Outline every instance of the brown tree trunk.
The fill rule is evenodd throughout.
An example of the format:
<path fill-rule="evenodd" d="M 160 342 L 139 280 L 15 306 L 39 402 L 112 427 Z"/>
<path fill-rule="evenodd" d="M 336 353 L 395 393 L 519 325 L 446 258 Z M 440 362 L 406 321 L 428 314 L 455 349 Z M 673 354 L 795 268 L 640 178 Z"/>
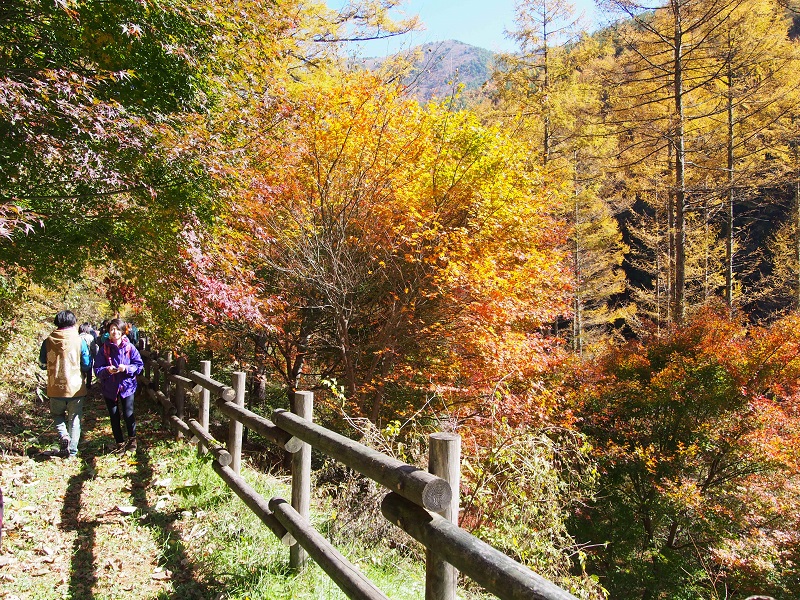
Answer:
<path fill-rule="evenodd" d="M 674 85 L 675 121 L 673 141 L 675 152 L 675 269 L 674 281 L 675 295 L 673 310 L 673 319 L 678 325 L 684 322 L 686 301 L 685 292 L 686 270 L 686 224 L 685 220 L 686 202 L 685 177 L 685 150 L 684 127 L 682 34 L 681 7 L 674 2 L 673 7 L 675 15 L 674 48 Z"/>
<path fill-rule="evenodd" d="M 728 64 L 727 83 L 728 92 L 727 103 L 727 179 L 728 187 L 726 207 L 726 282 L 725 298 L 728 308 L 732 310 L 733 304 L 734 270 L 733 266 L 734 256 L 734 130 L 733 93 L 733 76 L 730 63 Z"/>

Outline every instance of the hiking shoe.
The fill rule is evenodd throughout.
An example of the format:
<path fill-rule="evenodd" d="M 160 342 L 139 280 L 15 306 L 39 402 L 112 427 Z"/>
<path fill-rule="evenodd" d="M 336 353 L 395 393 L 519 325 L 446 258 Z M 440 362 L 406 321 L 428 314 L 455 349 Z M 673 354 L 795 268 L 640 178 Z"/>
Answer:
<path fill-rule="evenodd" d="M 59 449 L 58 456 L 65 458 L 69 458 L 69 446 L 71 441 L 69 437 L 65 436 L 60 438 L 59 443 Z"/>
<path fill-rule="evenodd" d="M 119 454 L 124 452 L 126 448 L 126 444 L 124 442 L 120 442 L 115 444 L 112 448 L 111 453 L 114 454 Z"/>
<path fill-rule="evenodd" d="M 134 438 L 129 438 L 125 446 L 126 450 L 130 451 L 135 453 L 137 449 L 137 440 L 134 436 Z"/>

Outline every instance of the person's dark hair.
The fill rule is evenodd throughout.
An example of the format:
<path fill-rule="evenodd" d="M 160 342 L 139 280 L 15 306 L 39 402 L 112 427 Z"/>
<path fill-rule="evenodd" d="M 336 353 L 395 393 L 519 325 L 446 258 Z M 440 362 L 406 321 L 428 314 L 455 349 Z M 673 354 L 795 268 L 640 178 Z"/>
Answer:
<path fill-rule="evenodd" d="M 79 333 L 83 334 L 84 333 L 91 333 L 91 328 L 92 330 L 90 323 L 86 322 L 79 326 Z"/>
<path fill-rule="evenodd" d="M 70 327 L 76 325 L 77 320 L 73 312 L 69 310 L 65 310 L 57 313 L 54 319 L 54 325 L 58 328 L 63 328 Z"/>
<path fill-rule="evenodd" d="M 112 326 L 116 326 L 120 331 L 124 332 L 124 330 L 125 322 L 120 319 L 117 318 L 110 320 L 107 325 L 107 328 L 109 331 Z"/>
<path fill-rule="evenodd" d="M 101 335 L 105 333 L 107 333 L 108 329 L 109 321 L 107 320 L 103 320 L 100 326 L 100 333 Z"/>

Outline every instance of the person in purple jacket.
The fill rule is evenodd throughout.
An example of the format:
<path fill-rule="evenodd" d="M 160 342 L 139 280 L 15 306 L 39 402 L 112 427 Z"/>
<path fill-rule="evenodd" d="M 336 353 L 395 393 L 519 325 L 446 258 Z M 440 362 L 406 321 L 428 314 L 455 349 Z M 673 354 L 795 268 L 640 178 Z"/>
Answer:
<path fill-rule="evenodd" d="M 101 392 L 105 400 L 110 418 L 113 434 L 117 445 L 115 451 L 120 452 L 127 450 L 135 451 L 137 447 L 136 436 L 136 426 L 134 412 L 134 396 L 137 386 L 136 376 L 143 371 L 143 361 L 136 347 L 123 335 L 124 323 L 119 319 L 112 319 L 108 326 L 109 339 L 98 350 L 95 359 L 94 371 L 100 382 Z M 124 442 L 120 413 L 124 419 L 128 437 L 127 443 Z"/>

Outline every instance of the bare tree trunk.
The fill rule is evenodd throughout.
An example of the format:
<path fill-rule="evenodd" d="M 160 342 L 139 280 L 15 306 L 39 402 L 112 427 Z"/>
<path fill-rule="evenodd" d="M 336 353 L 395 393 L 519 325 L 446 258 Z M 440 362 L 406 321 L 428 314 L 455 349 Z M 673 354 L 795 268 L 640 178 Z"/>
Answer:
<path fill-rule="evenodd" d="M 728 93 L 727 98 L 727 156 L 728 186 L 726 208 L 726 284 L 725 297 L 728 308 L 732 310 L 733 304 L 734 272 L 733 264 L 734 260 L 734 123 L 733 100 L 733 76 L 730 61 L 728 65 L 727 82 Z"/>
<path fill-rule="evenodd" d="M 662 262 L 662 249 L 661 226 L 659 220 L 658 191 L 656 188 L 655 207 L 655 229 L 657 233 L 655 248 L 655 283 L 656 305 L 656 324 L 659 334 L 664 316 L 662 312 L 663 299 L 662 298 L 662 289 L 664 286 L 664 278 L 662 272 L 663 267 Z"/>
<path fill-rule="evenodd" d="M 302 373 L 308 351 L 311 334 L 313 316 L 310 309 L 306 309 L 302 311 L 302 319 L 296 353 L 292 362 L 288 367 L 287 375 L 289 384 L 287 392 L 291 409 L 295 411 L 295 393 L 298 387 L 299 379 Z"/>
<path fill-rule="evenodd" d="M 573 327 L 572 336 L 573 334 L 573 350 L 577 353 L 579 357 L 582 356 L 582 347 L 583 329 L 581 309 L 582 309 L 581 292 L 581 278 L 582 280 L 580 257 L 580 243 L 578 230 L 579 224 L 579 205 L 577 191 L 574 195 L 574 253 L 573 257 L 575 284 L 574 302 Z"/>
<path fill-rule="evenodd" d="M 705 197 L 703 204 L 704 241 L 704 256 L 703 279 L 703 283 L 704 301 L 706 301 L 711 297 L 710 280 L 710 227 L 709 218 L 708 199 Z"/>
<path fill-rule="evenodd" d="M 666 292 L 667 300 L 667 306 L 665 318 L 667 326 L 673 321 L 674 307 L 676 302 L 675 293 L 676 288 L 675 283 L 676 259 L 676 227 L 675 229 L 676 220 L 675 216 L 676 196 L 674 190 L 670 190 L 668 195 L 667 218 L 667 247 L 666 282 L 667 288 Z"/>
<path fill-rule="evenodd" d="M 795 255 L 796 281 L 795 310 L 800 312 L 800 151 L 800 138 L 795 138 L 789 142 L 793 152 L 795 175 L 794 204 L 795 208 Z M 798 118 L 792 115 L 791 122 L 794 125 Z"/>
<path fill-rule="evenodd" d="M 685 218 L 686 201 L 685 180 L 685 155 L 683 91 L 682 22 L 681 9 L 679 3 L 673 3 L 675 23 L 674 38 L 674 90 L 675 112 L 675 129 L 673 142 L 675 150 L 675 277 L 674 281 L 675 293 L 675 298 L 673 310 L 673 319 L 678 324 L 683 323 L 685 316 L 686 243 Z"/>
<path fill-rule="evenodd" d="M 546 166 L 548 162 L 550 151 L 550 119 L 548 102 L 549 90 L 549 74 L 548 67 L 549 55 L 547 41 L 547 23 L 543 23 L 543 41 L 544 39 L 543 51 L 544 55 L 543 60 L 543 73 L 544 79 L 543 83 L 544 95 L 544 100 L 542 108 L 544 113 L 543 124 L 544 128 L 543 139 L 543 164 Z"/>

